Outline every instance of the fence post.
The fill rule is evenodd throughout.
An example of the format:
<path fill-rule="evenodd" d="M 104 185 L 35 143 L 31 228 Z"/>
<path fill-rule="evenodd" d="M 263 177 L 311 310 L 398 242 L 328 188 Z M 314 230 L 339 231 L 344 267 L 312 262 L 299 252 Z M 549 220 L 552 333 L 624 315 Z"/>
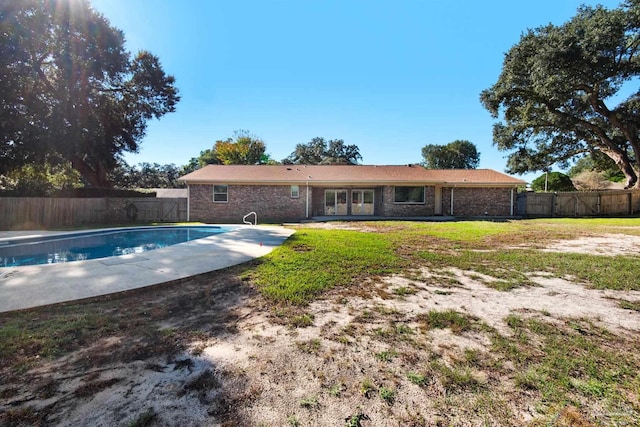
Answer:
<path fill-rule="evenodd" d="M 555 217 L 556 215 L 556 211 L 557 195 L 554 191 L 554 193 L 552 193 L 551 204 L 551 217 Z"/>

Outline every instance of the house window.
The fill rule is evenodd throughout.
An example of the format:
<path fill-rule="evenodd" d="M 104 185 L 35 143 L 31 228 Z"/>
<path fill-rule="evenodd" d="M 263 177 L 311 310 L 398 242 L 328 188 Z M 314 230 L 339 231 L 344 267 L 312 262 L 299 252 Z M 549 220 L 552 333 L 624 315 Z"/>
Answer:
<path fill-rule="evenodd" d="M 420 187 L 394 187 L 394 203 L 407 203 L 420 204 L 425 203 L 425 190 L 424 185 Z"/>
<path fill-rule="evenodd" d="M 228 185 L 214 185 L 213 188 L 213 201 L 216 202 L 228 202 Z"/>
<path fill-rule="evenodd" d="M 299 186 L 297 185 L 291 185 L 291 198 L 299 198 L 300 195 L 299 190 Z"/>

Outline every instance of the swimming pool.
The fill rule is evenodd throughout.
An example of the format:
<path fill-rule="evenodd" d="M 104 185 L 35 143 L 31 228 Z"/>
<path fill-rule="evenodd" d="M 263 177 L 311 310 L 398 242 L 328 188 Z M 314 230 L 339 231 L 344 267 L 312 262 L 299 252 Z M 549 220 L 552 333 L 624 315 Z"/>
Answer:
<path fill-rule="evenodd" d="M 229 231 L 232 228 L 216 226 L 183 226 L 179 227 L 145 227 L 103 230 L 33 238 L 29 238 L 0 241 L 0 267 L 7 267 L 46 264 L 53 264 L 141 253 L 152 250 L 211 236 Z"/>

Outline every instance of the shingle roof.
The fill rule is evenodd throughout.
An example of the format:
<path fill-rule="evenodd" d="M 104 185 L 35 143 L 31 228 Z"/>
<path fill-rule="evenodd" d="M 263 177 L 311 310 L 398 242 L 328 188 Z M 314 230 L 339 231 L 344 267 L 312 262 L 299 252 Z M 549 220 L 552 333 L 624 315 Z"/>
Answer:
<path fill-rule="evenodd" d="M 419 165 L 388 166 L 370 165 L 208 165 L 180 178 L 184 182 L 191 184 L 227 183 L 246 184 L 291 184 L 308 183 L 312 185 L 352 185 L 375 184 L 417 184 L 484 185 L 512 186 L 525 184 L 525 182 L 502 173 L 488 169 L 442 170 L 426 169 Z"/>

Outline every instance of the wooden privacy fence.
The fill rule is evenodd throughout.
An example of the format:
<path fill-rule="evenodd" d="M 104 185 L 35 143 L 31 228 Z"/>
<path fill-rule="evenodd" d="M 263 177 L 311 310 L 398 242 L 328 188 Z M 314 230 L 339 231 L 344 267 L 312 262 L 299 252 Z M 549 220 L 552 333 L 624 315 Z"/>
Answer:
<path fill-rule="evenodd" d="M 0 199 L 0 230 L 10 230 L 73 227 L 87 225 L 120 224 L 127 224 L 157 222 L 172 222 L 187 221 L 187 198 L 181 198 L 27 198 L 8 197 Z"/>
<path fill-rule="evenodd" d="M 616 191 L 582 192 L 536 193 L 530 192 L 517 194 L 517 214 L 522 216 L 539 217 L 584 217 L 597 216 L 628 215 L 640 212 L 640 190 L 617 190 Z"/>

